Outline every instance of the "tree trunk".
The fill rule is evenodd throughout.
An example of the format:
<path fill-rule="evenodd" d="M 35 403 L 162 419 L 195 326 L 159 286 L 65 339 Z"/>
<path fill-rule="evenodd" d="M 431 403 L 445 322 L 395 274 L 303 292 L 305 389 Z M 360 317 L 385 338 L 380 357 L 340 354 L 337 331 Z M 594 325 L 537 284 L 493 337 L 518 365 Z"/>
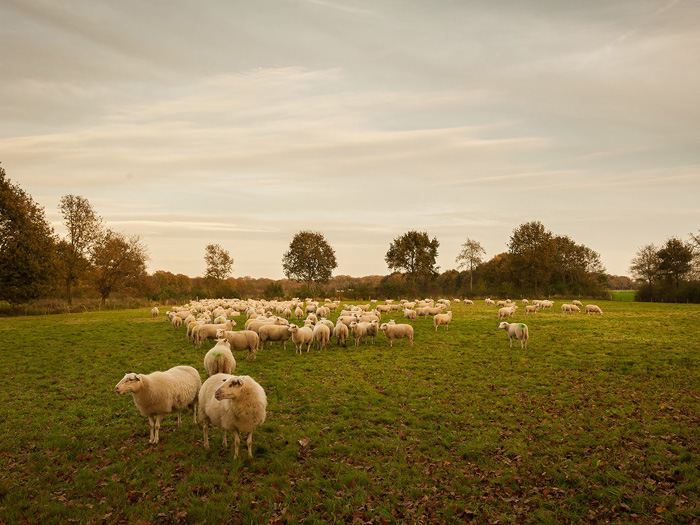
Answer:
<path fill-rule="evenodd" d="M 473 275 L 471 270 L 470 272 L 470 293 L 474 292 L 473 291 Z"/>

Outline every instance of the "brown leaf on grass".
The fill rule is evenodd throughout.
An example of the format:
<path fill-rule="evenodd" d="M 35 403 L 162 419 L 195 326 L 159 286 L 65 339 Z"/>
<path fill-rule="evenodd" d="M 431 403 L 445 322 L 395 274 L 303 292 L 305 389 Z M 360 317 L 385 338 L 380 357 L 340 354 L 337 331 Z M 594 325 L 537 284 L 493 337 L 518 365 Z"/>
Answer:
<path fill-rule="evenodd" d="M 299 440 L 298 441 L 299 445 L 303 447 L 307 447 L 310 442 L 310 438 L 306 438 L 306 437 Z"/>

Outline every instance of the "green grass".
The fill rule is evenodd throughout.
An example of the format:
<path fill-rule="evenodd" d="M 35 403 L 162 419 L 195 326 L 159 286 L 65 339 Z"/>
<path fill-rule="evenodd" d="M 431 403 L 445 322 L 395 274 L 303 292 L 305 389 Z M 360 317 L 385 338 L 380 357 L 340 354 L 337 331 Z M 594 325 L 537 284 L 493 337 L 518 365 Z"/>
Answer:
<path fill-rule="evenodd" d="M 203 358 L 210 345 L 195 350 L 185 342 L 184 331 L 174 332 L 163 316 L 153 320 L 148 309 L 0 319 L 0 360 L 3 368 L 0 462 L 0 522 L 227 522 L 306 522 L 310 523 L 462 521 L 487 522 L 639 522 L 700 520 L 700 379 L 699 306 L 598 301 L 605 316 L 564 315 L 556 308 L 525 317 L 520 308 L 515 319 L 530 326 L 529 349 L 508 348 L 508 337 L 498 327 L 495 307 L 454 305 L 450 331 L 434 331 L 431 320 L 416 320 L 416 345 L 398 339 L 391 350 L 381 333 L 376 344 L 296 354 L 290 341 L 285 352 L 276 342 L 251 362 L 238 352 L 236 373 L 251 375 L 267 390 L 268 420 L 254 435 L 252 460 L 245 453 L 234 462 L 232 446 L 222 449 L 220 430 L 211 431 L 211 450 L 203 449 L 201 430 L 186 416 L 178 429 L 175 416 L 165 416 L 158 445 L 148 445 L 148 421 L 139 415 L 130 396 L 118 396 L 112 389 L 127 371 L 145 373 L 181 364 L 198 367 L 204 379 Z"/>
<path fill-rule="evenodd" d="M 618 291 L 612 290 L 609 292 L 613 301 L 628 302 L 632 302 L 635 300 L 636 292 L 633 290 L 620 290 Z"/>

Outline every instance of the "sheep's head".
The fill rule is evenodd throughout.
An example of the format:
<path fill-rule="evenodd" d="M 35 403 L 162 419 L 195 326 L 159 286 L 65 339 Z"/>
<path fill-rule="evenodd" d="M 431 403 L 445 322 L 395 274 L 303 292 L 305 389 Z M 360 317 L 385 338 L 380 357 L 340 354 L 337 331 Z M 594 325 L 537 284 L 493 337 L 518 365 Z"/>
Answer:
<path fill-rule="evenodd" d="M 298 326 L 295 324 L 289 324 L 287 328 L 289 332 L 295 333 L 299 330 Z"/>
<path fill-rule="evenodd" d="M 234 399 L 238 397 L 245 381 L 243 376 L 232 376 L 223 380 L 223 384 L 215 391 L 214 397 L 218 400 L 227 399 Z"/>
<path fill-rule="evenodd" d="M 499 329 L 506 329 L 509 325 L 509 323 L 505 322 L 501 322 L 499 325 Z"/>
<path fill-rule="evenodd" d="M 120 394 L 124 394 L 128 392 L 135 392 L 139 390 L 141 386 L 141 375 L 134 373 L 127 373 L 122 379 L 114 388 L 115 392 Z"/>

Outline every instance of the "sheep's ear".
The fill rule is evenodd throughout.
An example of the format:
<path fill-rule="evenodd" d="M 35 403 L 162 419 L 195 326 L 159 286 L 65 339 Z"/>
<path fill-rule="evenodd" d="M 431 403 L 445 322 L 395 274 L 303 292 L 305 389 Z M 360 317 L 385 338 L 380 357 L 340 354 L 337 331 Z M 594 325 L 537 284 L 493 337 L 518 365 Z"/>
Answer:
<path fill-rule="evenodd" d="M 135 378 L 135 380 L 140 381 L 141 379 L 141 375 L 137 374 Z"/>

